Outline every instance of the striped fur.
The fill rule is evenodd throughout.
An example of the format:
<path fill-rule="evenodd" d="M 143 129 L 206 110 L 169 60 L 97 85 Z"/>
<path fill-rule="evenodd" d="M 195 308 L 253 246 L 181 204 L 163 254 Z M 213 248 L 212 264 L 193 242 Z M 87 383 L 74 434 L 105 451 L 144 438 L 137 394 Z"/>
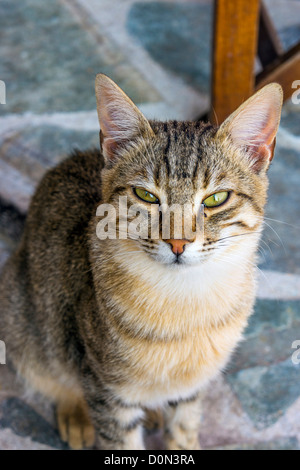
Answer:
<path fill-rule="evenodd" d="M 197 432 L 201 408 L 201 393 L 207 383 L 223 369 L 242 334 L 253 306 L 255 293 L 255 262 L 267 192 L 266 160 L 272 135 L 267 125 L 266 152 L 262 138 L 264 121 L 260 135 L 260 147 L 238 147 L 238 131 L 230 138 L 235 125 L 236 114 L 218 129 L 208 124 L 189 122 L 148 122 L 113 82 L 102 76 L 97 86 L 97 96 L 105 110 L 99 109 L 102 154 L 97 151 L 76 153 L 46 175 L 33 198 L 20 245 L 5 267 L 0 284 L 1 306 L 0 338 L 6 342 L 8 354 L 19 372 L 29 383 L 57 403 L 58 425 L 62 436 L 74 448 L 91 445 L 94 437 L 93 426 L 102 447 L 106 449 L 143 449 L 142 426 L 146 410 L 163 409 L 166 443 L 169 449 L 194 449 L 199 447 Z M 136 197 L 132 187 L 143 187 L 169 205 L 191 203 L 196 212 L 205 198 L 218 191 L 230 191 L 230 198 L 220 207 L 205 209 L 204 239 L 191 239 L 178 263 L 174 263 L 174 254 L 160 233 L 159 239 L 99 240 L 96 234 L 97 223 L 96 208 L 101 202 L 114 204 L 117 211 L 119 195 L 128 196 L 128 205 L 137 204 L 147 210 L 142 225 L 150 220 L 150 206 Z M 279 88 L 275 85 L 258 95 L 254 102 L 257 110 L 257 99 L 267 110 L 271 100 L 280 100 Z M 253 98 L 249 106 L 243 105 L 243 123 L 252 113 Z M 275 136 L 279 117 L 270 111 Z"/>

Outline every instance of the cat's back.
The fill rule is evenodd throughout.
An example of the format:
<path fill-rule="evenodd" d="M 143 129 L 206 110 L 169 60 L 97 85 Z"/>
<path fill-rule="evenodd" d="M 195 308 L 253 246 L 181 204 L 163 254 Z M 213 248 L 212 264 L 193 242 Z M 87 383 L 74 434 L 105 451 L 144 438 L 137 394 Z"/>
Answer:
<path fill-rule="evenodd" d="M 75 151 L 71 156 L 62 162 L 56 167 L 48 171 L 40 183 L 32 199 L 27 218 L 25 230 L 37 224 L 34 228 L 36 234 L 42 230 L 60 228 L 68 232 L 83 223 L 89 220 L 93 209 L 101 201 L 101 171 L 103 167 L 103 158 L 98 149 L 84 152 Z M 55 222 L 59 221 L 60 226 L 55 228 Z"/>
<path fill-rule="evenodd" d="M 16 298 L 20 298 L 20 304 L 28 304 L 29 300 L 35 304 L 34 310 L 44 312 L 47 307 L 51 311 L 71 310 L 87 286 L 91 285 L 91 273 L 88 252 L 88 227 L 91 217 L 96 213 L 96 209 L 101 200 L 101 170 L 103 166 L 103 158 L 98 150 L 83 152 L 76 152 L 57 166 L 47 172 L 37 188 L 30 205 L 21 242 L 3 270 L 1 281 L 1 297 L 7 297 L 6 293 L 8 285 L 14 290 Z M 28 311 L 34 308 L 23 305 L 21 311 Z M 7 310 L 12 311 L 11 305 Z"/>
<path fill-rule="evenodd" d="M 98 150 L 83 152 L 76 152 L 56 167 L 48 171 L 38 187 L 30 205 L 20 249 L 24 251 L 27 258 L 27 269 L 31 277 L 33 290 L 39 295 L 45 284 L 50 290 L 59 290 L 65 299 L 73 302 L 75 294 L 85 288 L 86 284 L 90 284 L 90 269 L 88 251 L 88 229 L 89 223 L 101 201 L 101 170 L 103 166 L 103 158 Z"/>
<path fill-rule="evenodd" d="M 76 152 L 56 167 L 48 171 L 40 183 L 32 199 L 26 220 L 23 235 L 20 243 L 1 273 L 0 285 L 1 313 L 0 332 L 9 348 L 12 360 L 18 363 L 26 350 L 29 364 L 34 369 L 34 357 L 38 357 L 46 363 L 52 364 L 48 351 L 44 351 L 43 344 L 56 344 L 56 355 L 62 357 L 77 357 L 80 344 L 76 331 L 76 315 L 83 310 L 83 306 L 93 309 L 94 301 L 93 285 L 88 253 L 88 225 L 101 199 L 101 170 L 103 166 L 103 158 L 99 151 Z M 31 349 L 26 348 L 29 343 Z"/>

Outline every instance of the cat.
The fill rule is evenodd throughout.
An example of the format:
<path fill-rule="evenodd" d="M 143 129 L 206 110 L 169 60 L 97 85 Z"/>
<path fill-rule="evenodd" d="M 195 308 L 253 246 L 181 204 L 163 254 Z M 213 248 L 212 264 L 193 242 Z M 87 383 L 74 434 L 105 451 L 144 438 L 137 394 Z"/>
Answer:
<path fill-rule="evenodd" d="M 282 90 L 278 84 L 267 85 L 244 103 L 217 128 L 208 123 L 169 121 L 148 121 L 122 90 L 107 76 L 99 73 L 96 78 L 96 95 L 100 129 L 100 151 L 76 152 L 46 174 L 32 198 L 21 243 L 4 267 L 0 284 L 1 313 L 0 338 L 5 341 L 8 356 L 21 376 L 33 387 L 56 404 L 57 422 L 61 437 L 74 449 L 93 446 L 96 435 L 101 449 L 144 449 L 143 420 L 147 410 L 162 409 L 166 449 L 200 449 L 198 434 L 201 415 L 201 397 L 206 385 L 222 371 L 239 341 L 253 308 L 256 282 L 255 275 L 256 252 L 261 235 L 268 186 L 267 171 L 273 156 L 282 103 Z M 141 208 L 142 225 L 150 216 L 150 208 L 158 204 L 192 204 L 194 212 L 203 208 L 203 237 L 185 238 L 144 238 L 125 236 L 116 220 L 117 238 L 100 240 L 96 232 L 101 217 L 96 214 L 98 206 L 106 202 L 117 209 L 120 196 L 127 197 L 128 209 L 134 204 Z"/>

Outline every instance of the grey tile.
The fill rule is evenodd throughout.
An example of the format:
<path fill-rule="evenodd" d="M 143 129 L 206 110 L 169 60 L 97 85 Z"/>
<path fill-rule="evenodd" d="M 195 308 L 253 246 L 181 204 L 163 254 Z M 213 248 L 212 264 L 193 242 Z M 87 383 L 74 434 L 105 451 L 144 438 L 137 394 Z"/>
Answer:
<path fill-rule="evenodd" d="M 10 429 L 19 436 L 26 437 L 30 437 L 32 440 L 42 444 L 46 444 L 57 449 L 68 449 L 67 445 L 61 441 L 57 432 L 45 419 L 38 414 L 29 406 L 18 398 L 12 397 L 1 402 L 0 407 L 0 427 Z"/>
<path fill-rule="evenodd" d="M 254 312 L 250 318 L 248 327 L 245 331 L 245 340 L 242 342 L 234 353 L 230 362 L 226 369 L 228 375 L 241 370 L 258 366 L 267 366 L 291 358 L 292 352 L 291 346 L 294 340 L 300 339 L 300 301 L 260 300 L 256 301 Z"/>
<path fill-rule="evenodd" d="M 200 4 L 195 3 L 163 2 L 154 1 L 152 2 L 137 2 L 133 4 L 128 15 L 127 26 L 128 30 L 152 57 L 156 61 L 168 70 L 180 76 L 188 83 L 202 91 L 208 92 L 210 76 L 210 61 L 212 14 L 212 3 L 208 2 Z"/>
<path fill-rule="evenodd" d="M 266 367 L 255 367 L 227 375 L 227 379 L 246 412 L 258 429 L 263 429 L 275 423 L 295 401 L 300 395 L 300 365 L 294 365 L 290 357 L 286 361 Z"/>
<path fill-rule="evenodd" d="M 0 74 L 1 80 L 5 80 L 7 91 L 7 104 L 1 107 L 1 113 L 20 113 L 28 110 L 38 113 L 65 111 L 91 110 L 95 108 L 94 83 L 95 75 L 100 72 L 105 73 L 118 82 L 132 98 L 136 103 L 157 100 L 158 95 L 137 71 L 133 69 L 117 47 L 111 47 L 109 53 L 99 43 L 102 31 L 98 32 L 98 41 L 75 20 L 70 12 L 57 0 L 51 0 L 42 3 L 38 0 L 1 0 L 0 7 L 1 51 Z"/>

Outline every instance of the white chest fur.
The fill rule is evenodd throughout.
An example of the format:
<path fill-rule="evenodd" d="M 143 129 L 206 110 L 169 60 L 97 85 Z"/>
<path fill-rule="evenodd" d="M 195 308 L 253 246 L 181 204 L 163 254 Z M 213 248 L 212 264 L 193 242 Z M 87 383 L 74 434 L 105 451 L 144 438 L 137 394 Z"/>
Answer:
<path fill-rule="evenodd" d="M 239 253 L 239 264 L 218 263 L 216 270 L 216 264 L 207 262 L 205 266 L 198 266 L 172 270 L 159 266 L 155 263 L 144 264 L 142 270 L 140 265 L 145 259 L 133 258 L 128 267 L 131 276 L 139 275 L 136 280 L 136 289 L 127 295 L 125 300 L 116 294 L 115 301 L 123 306 L 123 322 L 137 331 L 141 331 L 149 337 L 143 339 L 142 333 L 140 339 L 128 337 L 124 337 L 124 351 L 130 363 L 130 384 L 123 384 L 119 391 L 123 399 L 142 402 L 150 406 L 157 406 L 168 400 L 174 400 L 190 396 L 198 390 L 223 368 L 237 343 L 240 339 L 252 306 L 254 295 L 254 271 L 250 270 L 246 257 L 241 258 Z"/>

